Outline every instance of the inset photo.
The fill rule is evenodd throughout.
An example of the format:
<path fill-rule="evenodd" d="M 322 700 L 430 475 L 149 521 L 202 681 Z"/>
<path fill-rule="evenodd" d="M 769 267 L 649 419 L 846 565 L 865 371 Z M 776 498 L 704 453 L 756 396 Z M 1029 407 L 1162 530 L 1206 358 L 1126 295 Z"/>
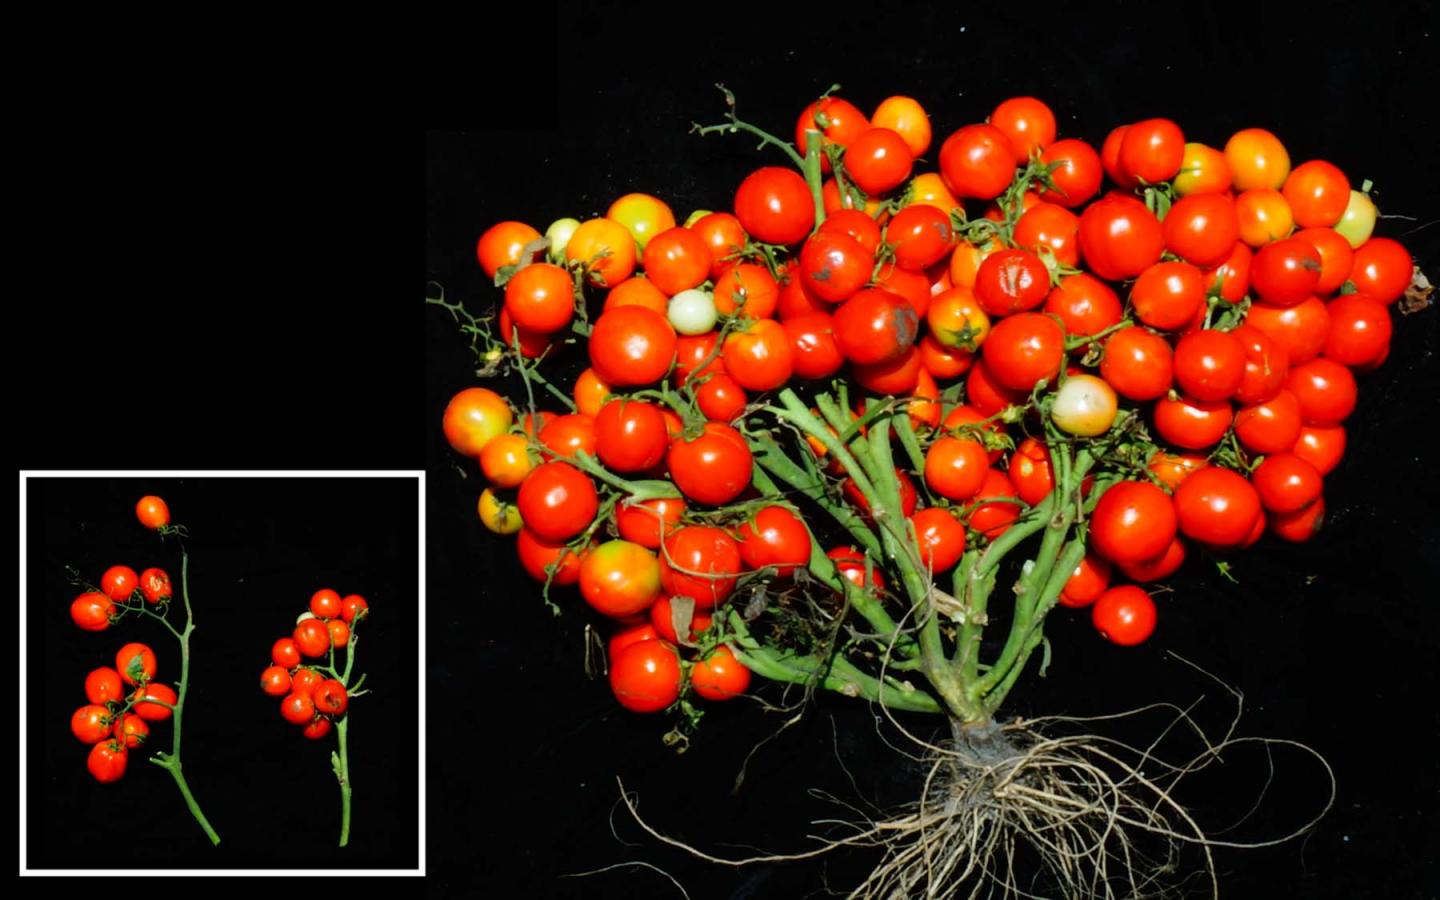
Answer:
<path fill-rule="evenodd" d="M 363 870 L 372 874 L 424 875 L 424 729 L 423 472 L 231 472 L 177 473 L 21 472 L 21 874 L 143 874 L 156 871 L 222 875 L 300 874 L 308 870 Z"/>

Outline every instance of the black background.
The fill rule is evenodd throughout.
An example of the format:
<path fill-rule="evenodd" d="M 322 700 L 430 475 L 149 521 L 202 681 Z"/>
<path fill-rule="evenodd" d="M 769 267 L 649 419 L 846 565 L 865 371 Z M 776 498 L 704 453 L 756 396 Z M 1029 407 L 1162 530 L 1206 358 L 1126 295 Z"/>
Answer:
<path fill-rule="evenodd" d="M 496 220 L 521 219 L 540 229 L 562 215 L 587 220 L 629 190 L 660 195 L 682 220 L 693 208 L 728 209 L 735 185 L 756 165 L 785 163 L 744 137 L 688 135 L 691 122 L 721 121 L 720 81 L 736 92 L 741 118 L 788 137 L 800 108 L 832 83 L 865 111 L 893 92 L 916 96 L 929 110 L 938 144 L 959 125 L 983 119 L 1004 97 L 1034 93 L 1055 109 L 1061 134 L 1099 143 L 1113 125 L 1159 114 L 1178 120 L 1189 138 L 1221 147 L 1230 132 L 1256 124 L 1280 134 L 1295 163 L 1323 156 L 1358 182 L 1372 178 L 1384 214 L 1378 233 L 1400 237 L 1430 273 L 1439 262 L 1429 76 L 1436 21 L 1421 3 L 1361 11 L 1319 6 L 1304 15 L 1258 5 L 1237 9 L 1123 3 L 1110 16 L 1073 11 L 1047 21 L 1032 6 L 939 7 L 850 18 L 817 13 L 794 27 L 763 13 L 751 26 L 687 31 L 683 50 L 665 51 L 635 26 L 645 17 L 595 8 L 565 21 L 561 115 L 555 128 L 431 132 L 427 148 L 427 276 L 479 311 L 498 296 L 473 260 L 475 238 Z M 1191 560 L 1160 599 L 1160 629 L 1145 647 L 1122 651 L 1097 639 L 1085 618 L 1060 611 L 1050 629 L 1055 652 L 1048 679 L 1029 677 L 1011 698 L 1009 714 L 1106 715 L 1153 702 L 1205 699 L 1197 714 L 1213 730 L 1234 710 L 1223 689 L 1168 654 L 1181 654 L 1245 693 L 1243 733 L 1307 742 L 1326 756 L 1339 784 L 1335 807 L 1309 838 L 1258 851 L 1216 851 L 1225 896 L 1431 896 L 1436 880 L 1434 585 L 1440 574 L 1439 490 L 1430 443 L 1438 402 L 1435 310 L 1397 322 L 1393 354 L 1381 372 L 1364 376 L 1345 461 L 1327 480 L 1328 528 L 1314 543 L 1296 548 L 1270 538 L 1234 560 L 1239 584 L 1225 582 L 1205 559 Z M 512 686 L 492 699 L 491 715 L 514 735 L 495 755 L 499 767 L 523 766 L 525 774 L 438 797 L 431 810 L 452 828 L 433 830 L 431 875 L 448 893 L 487 886 L 534 896 L 679 896 L 660 874 L 630 865 L 577 880 L 556 877 L 638 859 L 666 869 L 695 897 L 796 897 L 830 884 L 843 891 L 873 856 L 734 870 L 700 862 L 644 836 L 617 803 L 619 775 L 660 830 L 722 857 L 808 849 L 809 820 L 844 812 L 805 796 L 806 788 L 887 802 L 913 798 L 918 773 L 878 736 L 870 710 L 825 696 L 801 723 L 758 752 L 739 795 L 729 790 L 747 750 L 782 721 L 745 703 L 713 706 L 691 751 L 679 758 L 659 743 L 670 722 L 627 714 L 582 669 L 583 626 L 600 622 L 570 593 L 564 618 L 552 619 L 515 563 L 510 541 L 488 536 L 472 514 L 481 479 L 448 450 L 435 424 L 451 394 L 472 382 L 468 352 L 444 312 L 431 310 L 427 325 L 432 590 L 460 589 L 504 610 L 504 627 L 484 635 L 480 680 Z M 1302 824 L 1323 806 L 1328 782 L 1308 757 L 1276 749 L 1277 774 L 1259 811 L 1226 839 L 1267 840 Z M 1251 744 L 1182 794 L 1209 827 L 1225 827 L 1249 810 L 1268 770 L 1264 752 Z M 442 696 L 462 696 L 471 683 L 440 639 L 431 686 Z M 1155 718 L 1107 726 L 1117 738 L 1146 739 L 1162 724 Z M 554 367 L 565 386 L 584 364 L 573 353 Z M 482 795 L 508 815 L 467 816 Z M 927 735 L 933 722 L 904 720 Z"/>
<path fill-rule="evenodd" d="M 413 868 L 418 864 L 417 691 L 418 490 L 415 478 L 33 478 L 28 480 L 29 804 L 27 865 L 36 868 Z M 156 620 L 130 617 L 102 632 L 82 632 L 68 618 L 69 601 L 84 589 L 69 585 L 67 565 L 94 585 L 111 565 L 165 568 L 176 587 L 169 619 L 178 630 L 184 627 L 179 546 L 138 525 L 133 504 L 149 492 L 166 498 L 174 521 L 188 527 L 190 601 L 195 617 L 181 756 L 190 788 L 222 842 L 214 848 L 187 809 L 170 775 L 145 761 L 148 755 L 172 748 L 173 720 L 152 723 L 148 746 L 131 751 L 125 776 L 102 786 L 85 772 L 87 749 L 69 733 L 69 715 L 85 703 L 84 680 L 89 671 L 113 663 L 120 646 L 136 640 L 157 652 L 156 680 L 176 688 L 180 672 L 179 643 Z M 312 742 L 279 716 L 279 700 L 261 692 L 258 681 L 276 639 L 289 635 L 313 593 L 323 587 L 365 595 L 373 614 L 359 626 L 352 682 L 365 672 L 370 693 L 353 700 L 349 714 L 349 764 L 353 787 L 350 844 L 338 849 L 341 799 L 329 759 L 337 734 Z M 116 840 L 121 824 L 142 840 Z"/>

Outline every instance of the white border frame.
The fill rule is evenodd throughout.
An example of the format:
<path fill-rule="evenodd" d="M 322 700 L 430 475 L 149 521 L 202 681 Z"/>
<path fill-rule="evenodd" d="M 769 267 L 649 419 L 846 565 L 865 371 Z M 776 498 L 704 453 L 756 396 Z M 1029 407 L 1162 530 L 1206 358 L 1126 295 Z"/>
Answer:
<path fill-rule="evenodd" d="M 413 478 L 417 479 L 418 537 L 418 582 L 416 589 L 419 636 L 416 675 L 419 721 L 417 773 L 418 789 L 418 868 L 393 870 L 356 868 L 314 870 L 292 869 L 112 869 L 79 870 L 26 868 L 28 837 L 26 828 L 28 795 L 26 779 L 28 764 L 28 692 L 27 667 L 28 603 L 20 601 L 19 654 L 20 672 L 19 875 L 38 877 L 67 876 L 99 877 L 182 876 L 248 877 L 365 875 L 369 876 L 426 876 L 426 690 L 426 635 L 425 572 L 425 472 L 421 470 L 336 470 L 314 471 L 292 470 L 95 470 L 91 471 L 25 470 L 19 471 L 20 487 L 20 577 L 18 597 L 27 597 L 27 481 L 31 478 L 113 478 L 117 479 L 180 478 Z"/>

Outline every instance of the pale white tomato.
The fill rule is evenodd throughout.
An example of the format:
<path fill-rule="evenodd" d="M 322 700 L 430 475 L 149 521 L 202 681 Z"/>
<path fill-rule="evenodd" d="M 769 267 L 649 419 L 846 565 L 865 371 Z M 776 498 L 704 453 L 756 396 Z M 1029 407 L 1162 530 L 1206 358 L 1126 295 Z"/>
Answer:
<path fill-rule="evenodd" d="M 1117 413 L 1117 397 L 1113 388 L 1101 378 L 1091 375 L 1079 374 L 1068 377 L 1061 385 L 1055 397 L 1051 412 L 1052 419 L 1061 430 L 1071 434 L 1083 436 L 1095 436 L 1105 433 L 1113 423 Z"/>

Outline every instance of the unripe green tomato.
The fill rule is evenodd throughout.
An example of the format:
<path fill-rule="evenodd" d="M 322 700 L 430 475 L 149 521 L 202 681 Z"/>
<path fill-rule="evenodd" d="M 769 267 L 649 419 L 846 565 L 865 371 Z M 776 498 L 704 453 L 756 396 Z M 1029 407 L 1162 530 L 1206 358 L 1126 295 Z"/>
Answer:
<path fill-rule="evenodd" d="M 1362 191 L 1352 190 L 1348 204 L 1340 220 L 1333 227 L 1336 232 L 1346 238 L 1352 249 L 1358 248 L 1370 239 L 1377 219 L 1377 208 L 1368 195 Z"/>
<path fill-rule="evenodd" d="M 581 224 L 577 219 L 568 217 L 556 220 L 547 229 L 544 236 L 549 239 L 548 259 L 553 263 L 564 265 L 565 251 L 572 236 Z"/>
<path fill-rule="evenodd" d="M 678 293 L 670 299 L 667 310 L 667 318 L 677 333 L 690 336 L 706 334 L 713 329 L 717 321 L 717 310 L 712 294 L 698 288 L 691 288 Z"/>
<path fill-rule="evenodd" d="M 1071 434 L 1090 437 L 1102 434 L 1109 430 L 1117 414 L 1117 397 L 1113 388 L 1101 378 L 1090 375 L 1081 374 L 1068 377 L 1057 391 L 1051 411 L 1052 419 L 1061 430 Z"/>
<path fill-rule="evenodd" d="M 711 214 L 712 211 L 699 209 L 690 214 L 683 223 L 686 228 L 692 227 L 695 223 L 705 216 Z"/>

